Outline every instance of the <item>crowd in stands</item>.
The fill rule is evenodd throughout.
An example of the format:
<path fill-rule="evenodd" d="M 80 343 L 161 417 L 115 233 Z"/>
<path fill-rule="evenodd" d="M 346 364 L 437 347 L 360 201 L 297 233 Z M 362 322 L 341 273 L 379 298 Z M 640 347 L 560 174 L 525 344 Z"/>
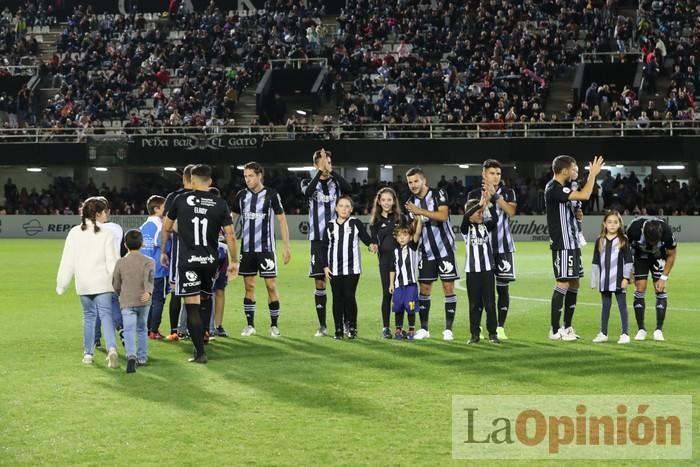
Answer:
<path fill-rule="evenodd" d="M 143 127 L 209 127 L 238 124 L 264 128 L 272 124 L 302 127 L 295 134 L 314 133 L 331 138 L 329 127 L 336 124 L 351 131 L 359 123 L 402 124 L 452 123 L 456 124 L 479 123 L 491 129 L 506 130 L 523 123 L 630 121 L 643 130 L 653 121 L 694 119 L 695 94 L 700 92 L 700 73 L 695 60 L 700 50 L 699 7 L 689 1 L 641 0 L 639 7 L 641 21 L 635 26 L 630 18 L 617 14 L 617 0 L 532 1 L 500 0 L 470 0 L 463 2 L 348 0 L 337 18 L 337 28 L 330 41 L 323 33 L 325 10 L 322 0 L 300 1 L 269 0 L 254 14 L 242 16 L 218 9 L 213 2 L 203 12 L 186 11 L 186 2 L 170 1 L 167 14 L 151 16 L 136 12 L 127 16 L 95 14 L 91 6 L 77 6 L 69 17 L 57 19 L 45 0 L 27 0 L 24 7 L 13 13 L 6 7 L 0 18 L 0 55 L 12 63 L 18 56 L 37 54 L 36 40 L 25 34 L 28 27 L 66 21 L 51 60 L 45 66 L 54 87 L 60 90 L 37 115 L 27 111 L 6 122 L 7 128 L 28 124 L 50 128 L 101 128 L 106 120 L 125 122 L 124 133 L 134 132 Z M 323 91 L 327 100 L 336 104 L 338 116 L 317 116 L 315 124 L 289 121 L 285 106 L 278 104 L 252 122 L 235 122 L 235 107 L 242 92 L 258 83 L 272 59 L 327 57 L 329 68 Z M 657 108 L 653 99 L 643 101 L 632 88 L 617 89 L 607 82 L 586 91 L 584 100 L 559 114 L 544 111 L 550 84 L 577 63 L 582 52 L 605 52 L 628 49 L 637 39 L 645 64 L 645 83 L 654 95 L 657 74 L 669 73 L 672 82 L 665 108 Z"/>
<path fill-rule="evenodd" d="M 4 74 L 10 74 L 10 70 L 1 67 L 24 65 L 38 65 L 39 46 L 36 39 L 28 34 L 29 27 L 46 26 L 57 23 L 57 19 L 54 14 L 52 5 L 46 5 L 44 1 L 38 0 L 27 0 L 24 5 L 13 12 L 7 5 L 0 12 L 0 77 Z"/>
<path fill-rule="evenodd" d="M 168 179 L 155 176 L 143 177 L 126 188 L 109 187 L 105 182 L 98 186 L 91 178 L 85 185 L 76 184 L 71 178 L 59 177 L 44 190 L 19 188 L 9 178 L 4 186 L 5 210 L 8 214 L 76 214 L 81 200 L 90 196 L 102 195 L 110 199 L 112 214 L 145 214 L 145 202 L 152 193 L 164 195 L 178 187 L 179 181 L 175 178 Z M 618 175 L 614 178 L 606 171 L 594 189 L 594 196 L 583 207 L 585 213 L 598 213 L 607 209 L 615 209 L 624 214 L 677 215 L 700 215 L 700 182 L 692 176 L 687 183 L 663 174 L 649 175 L 641 179 L 632 172 L 626 176 Z M 540 178 L 524 177 L 512 171 L 512 176 L 504 182 L 516 192 L 519 214 L 544 214 L 544 188 L 552 173 L 544 173 Z M 280 195 L 287 214 L 306 214 L 308 210 L 307 202 L 300 190 L 300 180 L 307 175 L 272 169 L 266 171 L 265 184 L 275 188 Z M 381 187 L 390 186 L 394 188 L 402 201 L 408 200 L 410 193 L 407 185 L 400 175 L 393 181 L 371 182 L 350 179 L 356 214 L 366 214 L 370 212 L 375 195 Z M 447 192 L 451 214 L 461 214 L 469 191 L 479 186 L 479 177 L 463 179 L 443 177 L 432 185 Z M 237 192 L 246 186 L 241 173 L 234 171 L 229 181 L 218 185 L 224 198 L 232 205 Z"/>

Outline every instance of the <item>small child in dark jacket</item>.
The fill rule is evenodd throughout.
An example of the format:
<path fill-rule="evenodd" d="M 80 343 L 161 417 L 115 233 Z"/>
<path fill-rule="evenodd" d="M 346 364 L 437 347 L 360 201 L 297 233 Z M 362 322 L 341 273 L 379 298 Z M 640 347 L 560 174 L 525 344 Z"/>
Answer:
<path fill-rule="evenodd" d="M 113 275 L 113 288 L 118 295 L 124 324 L 124 336 L 127 359 L 127 373 L 135 373 L 137 363 L 144 366 L 147 362 L 147 315 L 151 305 L 154 282 L 155 262 L 150 258 L 145 256 L 140 252 L 143 242 L 143 236 L 139 230 L 130 230 L 125 234 L 124 241 L 128 254 L 117 261 Z M 138 351 L 136 348 L 138 336 Z"/>

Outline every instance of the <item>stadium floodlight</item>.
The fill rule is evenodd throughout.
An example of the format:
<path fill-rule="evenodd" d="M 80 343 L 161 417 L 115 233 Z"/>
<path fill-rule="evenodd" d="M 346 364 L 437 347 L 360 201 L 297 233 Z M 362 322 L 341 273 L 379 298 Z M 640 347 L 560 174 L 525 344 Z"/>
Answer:
<path fill-rule="evenodd" d="M 361 167 L 357 167 L 357 170 L 360 171 L 368 171 L 368 167 L 363 166 Z"/>
<path fill-rule="evenodd" d="M 391 165 L 384 165 L 383 168 L 386 169 L 393 169 L 393 166 Z"/>
<path fill-rule="evenodd" d="M 624 168 L 624 164 L 616 164 L 615 167 L 618 168 Z"/>
<path fill-rule="evenodd" d="M 177 170 L 177 168 L 175 167 L 164 167 L 164 169 L 163 170 L 167 172 L 176 172 Z"/>
<path fill-rule="evenodd" d="M 30 167 L 26 168 L 27 173 L 28 172 L 37 173 L 42 172 L 42 168 L 38 167 Z"/>
<path fill-rule="evenodd" d="M 313 166 L 303 166 L 301 167 L 288 167 L 287 171 L 297 172 L 312 171 L 317 169 Z"/>
<path fill-rule="evenodd" d="M 108 168 L 106 167 L 94 167 L 95 171 L 102 172 L 107 172 L 108 170 Z"/>
<path fill-rule="evenodd" d="M 678 164 L 680 165 L 657 165 L 657 169 L 662 170 L 681 170 L 685 169 L 686 165 L 682 165 Z"/>
<path fill-rule="evenodd" d="M 236 168 L 238 170 L 244 170 L 245 166 L 243 165 L 237 165 Z"/>
<path fill-rule="evenodd" d="M 296 110 L 296 113 L 300 115 L 305 116 L 307 115 L 307 112 L 303 110 Z"/>
<path fill-rule="evenodd" d="M 459 164 L 458 167 L 462 169 L 466 169 L 470 168 L 470 165 L 468 164 Z"/>

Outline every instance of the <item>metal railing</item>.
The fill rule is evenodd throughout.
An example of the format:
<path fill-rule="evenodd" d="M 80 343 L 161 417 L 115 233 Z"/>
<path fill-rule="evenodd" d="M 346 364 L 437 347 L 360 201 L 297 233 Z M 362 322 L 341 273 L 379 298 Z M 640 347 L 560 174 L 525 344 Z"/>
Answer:
<path fill-rule="evenodd" d="M 255 135 L 262 136 L 264 140 L 288 141 L 303 140 L 324 140 L 363 139 L 382 140 L 441 139 L 520 138 L 567 138 L 683 136 L 700 137 L 700 120 L 658 120 L 654 121 L 590 122 L 549 122 L 457 124 L 435 123 L 413 124 L 315 124 L 299 126 L 292 132 L 285 126 L 196 126 L 182 127 L 160 126 L 142 127 L 120 126 L 77 128 L 38 128 L 0 129 L 0 143 L 41 143 L 107 141 L 127 143 L 139 137 L 214 136 L 236 136 Z"/>
<path fill-rule="evenodd" d="M 628 56 L 634 61 L 642 60 L 642 55 L 641 51 L 637 49 L 638 50 L 631 50 L 623 52 L 618 51 L 616 52 L 587 52 L 581 53 L 581 63 L 587 63 L 608 62 L 612 63 L 621 62 L 625 59 L 629 60 Z"/>
<path fill-rule="evenodd" d="M 4 74 L 8 73 L 13 76 L 32 76 L 38 73 L 39 66 L 35 65 L 16 65 L 6 66 L 2 65 L 4 66 L 0 66 L 0 77 Z"/>
<path fill-rule="evenodd" d="M 327 67 L 327 58 L 289 58 L 287 59 L 272 59 L 268 60 L 268 61 L 272 67 L 277 69 L 281 68 L 290 69 L 303 69 L 312 66 Z"/>

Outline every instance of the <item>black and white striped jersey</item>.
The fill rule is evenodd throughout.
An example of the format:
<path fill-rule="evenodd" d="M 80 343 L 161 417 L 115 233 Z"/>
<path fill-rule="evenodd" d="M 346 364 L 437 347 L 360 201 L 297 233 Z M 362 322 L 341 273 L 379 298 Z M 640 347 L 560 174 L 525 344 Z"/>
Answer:
<path fill-rule="evenodd" d="M 545 190 L 545 203 L 548 231 L 550 238 L 550 248 L 553 250 L 571 250 L 579 248 L 578 231 L 572 203 L 569 199 L 569 196 L 572 191 L 571 187 L 564 186 L 556 180 L 552 178 L 547 184 Z"/>
<path fill-rule="evenodd" d="M 593 255 L 593 278 L 597 278 L 597 288 L 602 292 L 614 292 L 620 289 L 621 283 L 623 279 L 633 280 L 633 261 L 632 248 L 627 240 L 624 246 L 620 249 L 620 241 L 618 237 L 611 239 L 604 237 L 600 237 L 596 242 Z"/>
<path fill-rule="evenodd" d="M 240 215 L 241 235 L 241 253 L 256 252 L 275 252 L 275 246 L 274 216 L 284 213 L 279 194 L 274 190 L 264 186 L 261 191 L 255 193 L 247 188 L 241 190 L 237 193 L 232 211 Z"/>
<path fill-rule="evenodd" d="M 436 260 L 453 255 L 455 250 L 454 236 L 449 218 L 445 221 L 438 221 L 423 217 L 423 226 L 421 236 L 421 253 L 425 260 Z M 424 198 L 414 195 L 409 200 L 417 206 L 428 211 L 438 211 L 439 206 L 448 206 L 448 201 L 446 193 L 440 189 L 429 189 Z"/>
<path fill-rule="evenodd" d="M 484 213 L 484 223 L 478 224 L 474 224 L 470 222 L 468 217 L 465 213 L 460 230 L 466 243 L 466 249 L 465 272 L 469 273 L 474 272 L 485 272 L 495 270 L 496 267 L 492 245 L 492 237 L 491 233 L 497 224 L 497 217 L 495 207 L 492 207 Z"/>
<path fill-rule="evenodd" d="M 309 199 L 309 205 L 308 236 L 309 240 L 318 240 L 327 241 L 326 232 L 326 228 L 336 217 L 335 205 L 338 198 L 342 195 L 350 193 L 351 189 L 350 185 L 339 175 L 335 172 L 331 172 L 331 176 L 325 180 L 321 180 L 322 171 L 317 171 L 313 178 L 302 180 L 301 185 L 302 193 Z"/>
<path fill-rule="evenodd" d="M 409 241 L 406 245 L 402 247 L 397 244 L 393 251 L 394 261 L 392 270 L 395 272 L 394 288 L 403 287 L 417 283 L 418 248 L 418 244 L 413 241 Z"/>
<path fill-rule="evenodd" d="M 344 223 L 338 223 L 337 219 L 331 221 L 327 229 L 328 247 L 328 266 L 333 276 L 353 275 L 361 273 L 361 259 L 359 245 L 360 240 L 366 245 L 370 245 L 371 239 L 364 226 L 361 221 L 353 217 L 349 217 Z"/>
<path fill-rule="evenodd" d="M 492 247 L 495 253 L 507 253 L 516 251 L 510 227 L 510 217 L 505 213 L 501 207 L 496 204 L 497 223 L 492 232 Z M 516 203 L 516 195 L 514 190 L 499 184 L 497 192 L 507 203 Z M 474 189 L 468 195 L 468 199 L 481 199 L 481 189 Z"/>
<path fill-rule="evenodd" d="M 653 259 L 666 258 L 668 250 L 675 249 L 678 245 L 670 226 L 661 218 L 650 216 L 641 216 L 634 219 L 626 228 L 626 235 L 628 236 L 634 256 L 650 258 Z M 658 222 L 662 224 L 662 236 L 658 244 L 654 245 L 649 244 L 644 236 L 644 225 L 648 222 Z"/>

